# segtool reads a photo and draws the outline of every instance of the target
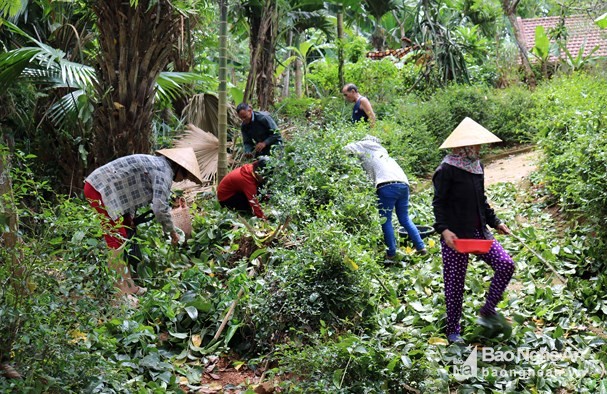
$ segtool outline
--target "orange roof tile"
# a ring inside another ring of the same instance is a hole
[[[419,48],[419,46],[415,45],[413,46],[409,46],[405,48],[401,48],[394,50],[390,49],[383,51],[373,51],[366,53],[366,57],[376,60],[378,60],[388,56],[393,56],[399,58],[401,58],[411,51]]]
[[[583,15],[574,15],[565,18],[565,25],[567,32],[567,49],[572,56],[577,56],[580,49],[584,45],[584,56],[588,56],[594,47],[598,45],[599,49],[591,55],[604,57],[607,56],[607,30],[602,30],[595,24],[591,18]],[[519,27],[527,48],[529,50],[535,46],[535,30],[538,25],[544,26],[546,34],[550,36],[549,31],[558,25],[560,17],[550,17],[523,19],[519,17],[517,21]],[[566,54],[561,50],[561,57],[565,58]],[[549,60],[556,60],[555,56],[550,56]],[[531,56],[529,60],[533,61],[535,57]]]

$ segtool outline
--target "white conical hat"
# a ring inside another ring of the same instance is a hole
[[[467,116],[454,130],[438,149],[452,148],[500,142],[503,141],[481,125]]]
[[[164,156],[182,167],[192,174],[200,182],[198,183],[203,183],[199,165],[194,151],[190,146],[186,148],[174,148],[157,150],[156,153],[160,154]]]

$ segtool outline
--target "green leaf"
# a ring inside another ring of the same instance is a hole
[[[387,365],[386,369],[391,372],[393,371],[396,365],[400,359],[401,358],[397,355],[398,356],[393,357],[389,364]]]
[[[409,304],[415,311],[420,312],[424,312],[428,309],[418,301],[414,301]]]
[[[343,369],[337,369],[333,372],[332,381],[333,383],[336,388],[341,388],[341,382],[344,371]]]
[[[184,339],[188,338],[189,334],[188,333],[170,332],[169,333],[170,335],[176,338],[180,339]]]
[[[411,368],[412,366],[412,362],[410,358],[406,355],[402,355],[401,358],[401,360],[403,364],[406,368]]]
[[[549,54],[549,48],[550,44],[549,39],[545,32],[545,30],[543,26],[540,25],[536,27],[535,34],[535,45],[531,51],[539,57],[539,58],[544,60],[548,58]]]
[[[210,312],[213,306],[213,304],[209,301],[200,296],[197,297],[197,298],[187,303],[187,306],[196,308],[199,312],[203,312],[206,313]]]
[[[607,28],[607,13],[605,13],[594,20],[595,23],[602,29],[603,29]]]
[[[252,253],[250,257],[250,261],[251,261],[263,254],[267,252],[267,249],[265,248],[261,248]]]
[[[368,354],[368,351],[366,347],[362,345],[358,345],[353,351],[354,353],[363,354]]]
[[[198,315],[198,311],[196,307],[192,306],[186,306],[185,309],[190,318],[194,321],[197,319]]]

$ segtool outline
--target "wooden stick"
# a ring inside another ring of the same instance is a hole
[[[242,296],[244,292],[244,287],[241,287],[238,293],[236,298],[232,303],[221,324],[218,330],[213,338],[213,341],[219,340],[218,339],[230,319],[239,300]]]
[[[510,234],[516,239],[525,247],[531,252],[550,269],[557,277],[561,282],[562,283],[566,285],[567,281],[563,276],[558,273],[556,269],[537,252],[526,244],[523,240],[523,239],[513,233]]]

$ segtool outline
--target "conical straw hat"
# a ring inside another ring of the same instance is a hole
[[[203,183],[203,182],[198,162],[193,148],[190,147],[186,148],[177,148],[165,149],[157,150],[156,153],[160,154],[171,160],[179,165],[185,169],[190,173],[197,179],[199,183]]]
[[[438,149],[452,148],[500,142],[503,141],[502,140],[475,121],[468,117],[466,117],[454,130]]]

